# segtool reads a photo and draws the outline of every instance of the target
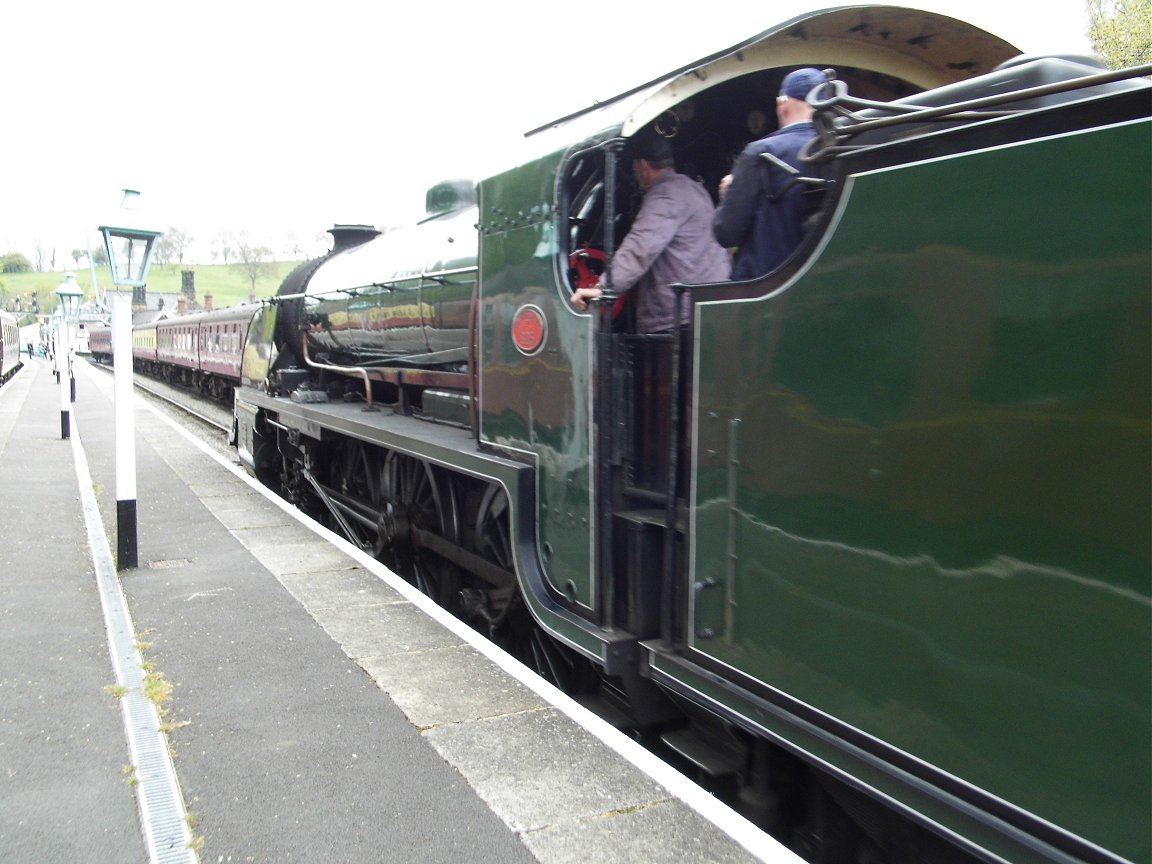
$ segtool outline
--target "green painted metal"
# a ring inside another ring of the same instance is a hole
[[[481,301],[479,313],[481,440],[502,448],[523,453],[537,466],[538,538],[546,577],[554,589],[590,609],[594,607],[592,490],[593,480],[591,405],[591,327],[589,317],[574,314],[566,301],[567,289],[559,283],[556,193],[556,175],[563,155],[558,153],[480,184],[480,241]],[[537,306],[545,315],[547,335],[543,349],[530,357],[520,352],[512,340],[512,323],[516,310],[527,303]]]
[[[465,362],[469,337],[470,311],[476,283],[475,209],[465,205],[459,209],[440,214],[410,228],[379,235],[327,261],[309,282],[303,310],[311,324],[307,336],[310,352],[330,356],[330,362],[350,366],[373,365],[386,361],[403,361],[432,366]],[[442,183],[434,192],[451,185]]]
[[[699,373],[691,580],[696,584],[692,646],[742,679],[753,678],[1033,814],[1135,861],[1149,862],[1152,695],[1150,328],[1152,137],[1144,121],[861,174],[851,180],[825,245],[798,278],[766,299],[699,305]]]

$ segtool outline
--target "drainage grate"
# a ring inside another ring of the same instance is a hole
[[[144,672],[129,611],[117,575],[92,486],[88,465],[74,417],[71,422],[71,440],[85,520],[109,642],[111,658],[117,681],[128,693],[120,700],[132,764],[135,768],[136,790],[145,842],[150,864],[197,864],[199,858],[190,846],[191,834],[186,821],[186,812],[165,737],[159,730],[159,719],[155,706],[143,693]],[[148,566],[181,566],[189,561],[177,559],[173,562],[150,562]]]

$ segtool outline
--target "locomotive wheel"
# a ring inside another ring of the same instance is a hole
[[[362,443],[353,439],[345,439],[338,442],[333,449],[328,461],[328,472],[327,485],[346,496],[370,504],[375,498],[378,485],[378,472],[372,467],[369,449]],[[354,522],[351,527],[358,535],[365,530]],[[357,543],[363,542],[360,535],[348,538]],[[329,527],[340,530],[333,522],[329,522]]]
[[[348,496],[355,497],[367,502],[375,500],[377,496],[378,482],[378,475],[370,463],[368,448],[360,442],[353,439],[342,440],[332,461],[332,486]]]
[[[439,484],[434,468],[425,461],[389,451],[380,472],[377,495],[381,511],[376,548],[378,558],[442,606],[455,611],[461,585],[461,575],[457,567],[412,542],[412,528],[436,534],[453,543],[458,542],[459,532],[455,502],[450,483]]]
[[[489,485],[484,490],[476,507],[471,536],[471,549],[484,559],[497,565],[506,572],[515,572],[508,519],[509,515],[508,498],[499,485]],[[485,587],[482,591],[473,592],[473,603],[466,604],[466,619],[492,639],[503,624],[518,591],[517,585],[513,584],[502,588]]]
[[[257,478],[265,485],[282,494],[281,476],[283,472],[281,455],[277,447],[274,433],[271,438],[262,431],[265,427],[262,421],[253,432],[253,456],[254,468]]]
[[[513,571],[513,561],[509,523],[508,499],[502,487],[494,484],[486,489],[478,509],[474,534],[475,551],[487,559],[496,563],[506,570]]]
[[[489,638],[544,679],[571,695],[585,691],[594,677],[587,662],[551,638],[539,627],[524,603],[517,586],[510,593],[502,596],[496,591],[489,592],[490,610]],[[514,573],[509,501],[502,487],[493,485],[486,489],[477,512],[474,533],[474,551]]]

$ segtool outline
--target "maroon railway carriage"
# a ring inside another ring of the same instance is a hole
[[[200,314],[192,314],[156,321],[156,361],[164,367],[168,378],[182,378],[186,375],[181,370],[188,370],[193,376],[198,369],[198,349],[196,343]]]
[[[259,304],[251,304],[202,314],[198,334],[199,369],[202,381],[206,381],[212,395],[219,398],[225,395],[224,391],[212,392],[211,388],[226,383],[229,388],[239,382],[242,356],[247,330]]]
[[[88,330],[89,336],[89,352],[93,360],[99,363],[110,363],[113,355],[112,332],[109,326],[99,325],[101,326],[89,326]]]
[[[242,353],[249,325],[260,304],[251,304],[179,316],[133,327],[132,344],[134,367],[139,372],[185,386],[193,387],[216,399],[230,399],[232,389],[239,380]],[[110,327],[93,328],[90,337],[91,354],[96,362],[111,363],[113,356],[112,332]]]
[[[156,324],[157,362],[166,378],[172,382],[195,387],[213,398],[226,398],[239,380],[241,357],[248,326],[259,304],[251,304],[164,319]]]

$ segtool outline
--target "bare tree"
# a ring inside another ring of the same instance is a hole
[[[285,242],[286,252],[289,257],[295,260],[301,260],[304,256],[301,242],[296,232],[289,232]]]
[[[169,228],[159,239],[154,253],[157,263],[176,263],[182,265],[184,256],[193,239],[186,230],[174,226]]]
[[[250,281],[249,301],[253,303],[256,299],[256,284],[259,279],[274,276],[273,252],[269,247],[251,242],[245,233],[233,236],[234,246],[233,251],[237,260],[236,266]]]
[[[226,230],[220,232],[215,240],[219,246],[219,254],[226,266],[230,263],[230,258],[235,251],[236,242],[233,233]]]

